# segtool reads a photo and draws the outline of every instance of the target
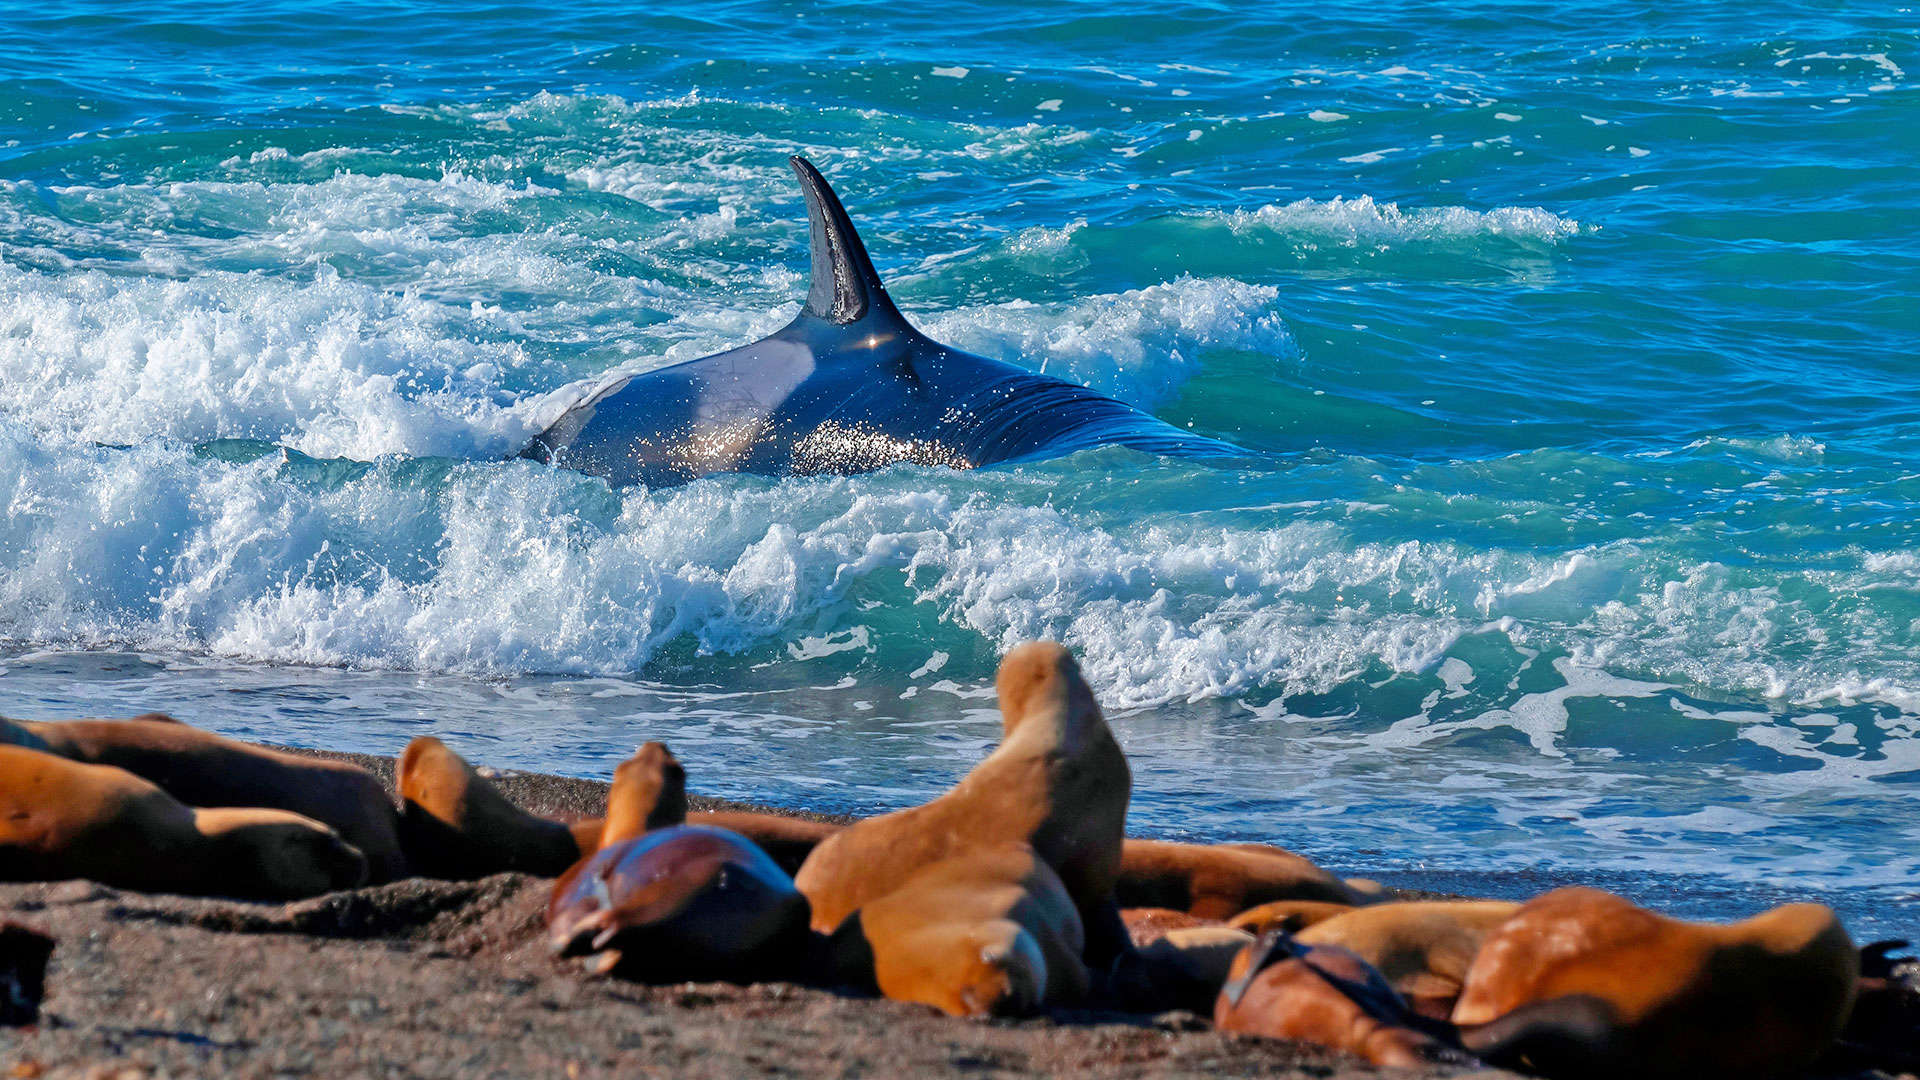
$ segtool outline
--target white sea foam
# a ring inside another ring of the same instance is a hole
[[[918,320],[931,336],[972,352],[1014,361],[1095,388],[1146,408],[1172,396],[1200,367],[1203,349],[1230,348],[1289,358],[1296,350],[1291,337],[1273,306],[1279,292],[1271,286],[1253,285],[1231,279],[1182,277],[1166,284],[1081,300],[1063,309],[1020,301],[963,308]]]
[[[312,455],[370,458],[388,453],[474,455],[501,453],[525,441],[526,426],[496,394],[501,371],[528,363],[518,344],[474,342],[460,335],[469,313],[407,293],[394,294],[341,280],[328,272],[306,282],[207,272],[185,282],[150,278],[127,280],[92,272],[53,277],[0,265],[0,414],[20,418],[42,437],[125,444],[158,438],[196,442],[226,437],[275,440]]]
[[[11,493],[0,544],[0,634],[30,641],[124,641],[260,660],[480,673],[631,674],[678,641],[715,654],[778,651],[800,661],[881,647],[924,657],[930,627],[1007,646],[1032,637],[1056,637],[1075,645],[1108,704],[1119,707],[1242,694],[1259,687],[1322,694],[1374,672],[1427,677],[1450,694],[1449,718],[1395,729],[1416,745],[1466,728],[1516,727],[1544,754],[1555,754],[1570,697],[1646,697],[1654,685],[1609,674],[1610,669],[1659,672],[1668,684],[1762,689],[1793,701],[1877,702],[1920,710],[1907,667],[1867,677],[1840,652],[1785,667],[1772,641],[1789,609],[1765,589],[1739,588],[1708,567],[1662,589],[1617,585],[1618,596],[1538,609],[1541,597],[1600,568],[1618,576],[1637,559],[1629,548],[1555,560],[1416,542],[1358,542],[1333,523],[1302,521],[1254,529],[1179,518],[1118,527],[982,491],[969,496],[911,470],[874,477],[765,484],[702,483],[671,491],[610,493],[589,479],[526,465],[385,466],[346,482],[317,483],[300,463],[219,464],[153,442],[128,450],[46,445],[18,423],[0,423],[0,491]],[[1506,697],[1453,654],[1471,639],[1509,655],[1559,647],[1559,688]],[[911,590],[892,602],[906,624],[840,623],[846,596],[900,580]]]
[[[1457,242],[1496,237],[1555,242],[1578,234],[1583,229],[1580,223],[1537,207],[1503,207],[1483,211],[1457,206],[1403,208],[1395,202],[1380,203],[1368,195],[1321,200],[1303,199],[1288,203],[1211,215],[1225,221],[1235,232],[1268,231],[1318,238],[1337,243],[1370,245],[1418,242]]]

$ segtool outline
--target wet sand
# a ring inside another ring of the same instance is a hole
[[[685,984],[656,988],[583,976],[548,955],[542,938],[549,882],[515,874],[464,883],[412,880],[279,906],[137,894],[80,882],[0,885],[0,913],[58,937],[41,1021],[35,1029],[0,1030],[0,1064],[13,1076],[435,1077],[1056,1075],[1178,1077],[1226,1076],[1349,1077],[1402,1074],[1309,1046],[1216,1033],[1192,1014],[1131,1015],[1078,1012],[1019,1022],[955,1021],[926,1008],[787,985]],[[544,815],[597,815],[607,786],[560,777],[509,775],[495,780],[513,800]],[[328,754],[359,762],[391,781],[391,760]],[[695,809],[740,808],[740,804],[694,797]],[[1423,1076],[1512,1075],[1436,1068]]]

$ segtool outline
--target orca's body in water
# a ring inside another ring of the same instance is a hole
[[[1236,446],[1178,429],[1132,407],[1074,383],[947,347],[924,336],[906,321],[891,301],[839,199],[809,162],[794,156],[810,215],[812,278],[807,304],[792,323],[761,341],[718,354],[615,380],[568,410],[520,455],[625,484],[671,485],[714,473],[741,472],[774,475],[863,472],[902,462],[969,468],[1007,461],[1053,457],[1100,445],[1122,445],[1155,454],[1186,457],[1245,456]]]

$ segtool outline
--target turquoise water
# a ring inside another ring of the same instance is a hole
[[[1157,835],[1274,840],[1378,877],[1522,895],[1555,880],[1594,880],[1690,914],[1730,914],[1790,894],[1839,903],[1862,935],[1920,923],[1920,404],[1920,238],[1912,212],[1920,114],[1920,19],[1868,5],[1321,4],[1304,13],[1076,4],[538,6],[135,2],[0,6],[0,708],[35,717],[162,708],[237,735],[390,752],[426,729],[497,765],[600,775],[642,738],[666,738],[703,791],[863,812],[910,804],[948,785],[994,738],[990,677],[1000,650],[1044,634],[1076,648],[1135,764],[1134,828]],[[1229,470],[1112,450],[968,475],[907,466],[856,478],[718,478],[667,491],[627,490],[503,457],[598,380],[752,341],[790,318],[804,292],[805,221],[785,155],[808,154],[840,189],[902,308],[940,340],[1073,378],[1267,457]]]

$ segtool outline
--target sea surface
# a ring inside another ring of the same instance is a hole
[[[1861,938],[1920,927],[1920,13],[1868,3],[1154,3],[454,3],[0,2],[0,713],[43,718],[159,710],[242,737],[386,753],[429,731],[488,765],[602,777],[642,739],[667,740],[701,792],[865,814],[940,792],[994,744],[996,656],[1025,638],[1058,637],[1077,651],[1133,764],[1132,828],[1145,835],[1274,841],[1383,880],[1523,896],[1560,881],[1593,881],[1685,915],[1734,916],[1789,897],[1836,903]],[[808,154],[838,187],[908,317],[945,342],[1077,380],[1260,454],[1229,469],[1114,450],[968,473],[905,466],[854,478],[719,477],[668,490],[625,489],[506,456],[598,380],[743,344],[784,324],[805,293],[806,232],[787,154]]]

